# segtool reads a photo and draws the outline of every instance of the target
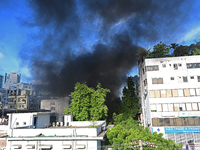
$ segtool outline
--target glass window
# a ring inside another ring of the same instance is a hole
[[[195,89],[189,89],[190,91],[190,96],[196,96]]]
[[[197,79],[199,83],[200,81],[200,76],[197,76]]]
[[[169,111],[174,111],[173,106],[173,104],[168,104],[168,107]]]
[[[161,104],[157,104],[157,111],[160,112],[162,111],[162,107]]]
[[[174,77],[171,77],[171,80],[174,80]]]
[[[192,109],[191,103],[186,103],[186,107],[187,111],[191,111]]]
[[[158,78],[158,84],[163,84],[163,78]]]
[[[160,91],[158,90],[155,91],[155,96],[156,98],[160,98]]]
[[[155,96],[154,91],[149,91],[149,96],[150,98],[154,98]]]
[[[178,66],[181,67],[182,65],[183,64],[179,63]]]
[[[51,110],[55,110],[55,107],[51,107]]]
[[[187,77],[183,77],[183,82],[188,82]]]
[[[193,111],[198,110],[197,103],[192,103],[192,107]]]
[[[178,97],[178,90],[172,90],[172,93],[173,97]]]
[[[190,76],[190,79],[194,79],[194,76]]]
[[[174,111],[179,111],[180,109],[180,108],[179,104],[174,104]]]
[[[166,64],[162,64],[162,67],[165,68],[166,66]]]
[[[166,97],[167,95],[166,94],[166,90],[161,90],[161,97]]]
[[[187,63],[186,66],[187,64],[187,69],[200,68],[200,63]]]
[[[159,84],[157,82],[157,78],[152,78],[152,84]]]
[[[163,108],[163,111],[168,111],[168,105],[166,104],[162,104]]]
[[[185,98],[186,97],[189,97],[190,96],[189,89],[183,89],[184,93]]]
[[[180,106],[180,111],[186,111],[185,103],[181,103]]]
[[[147,71],[158,71],[159,70],[159,66],[157,65],[153,65],[155,66],[147,66]]]
[[[200,96],[200,89],[198,88],[197,87],[196,92],[197,96]]]
[[[167,96],[168,97],[172,97],[172,93],[171,90],[166,90]]]
[[[16,122],[16,125],[19,125],[19,122]]]
[[[26,122],[23,122],[23,125],[26,125]]]
[[[174,70],[177,70],[178,69],[178,65],[176,64],[172,65],[174,66]]]
[[[178,95],[179,97],[183,97],[183,90],[181,89],[178,90]]]

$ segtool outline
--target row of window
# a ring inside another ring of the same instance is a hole
[[[152,84],[163,84],[163,78],[152,78]],[[179,83],[182,82],[188,82],[188,77],[186,76],[180,77],[182,76],[178,76],[177,79],[177,80]],[[200,82],[200,76],[197,76],[197,82]],[[175,80],[175,77],[170,77],[170,80]],[[147,82],[147,81],[144,80],[144,86],[146,86]],[[190,76],[190,79],[194,79],[194,76]]]
[[[159,71],[159,66],[157,65],[150,65],[152,66],[147,66],[145,67],[145,71]],[[200,68],[200,63],[186,63],[187,69]],[[178,70],[178,67],[182,67],[182,64],[180,63],[176,64],[173,64],[173,66],[174,70]],[[165,68],[166,68],[166,64],[162,64],[162,67]],[[168,65],[171,67],[171,64]],[[143,72],[144,74],[144,69]]]
[[[181,111],[200,111],[200,103],[171,103],[169,104],[152,104],[150,105],[151,109],[151,112],[166,112]]]
[[[16,122],[16,126],[20,125],[19,124],[19,122]],[[26,125],[26,122],[23,122],[23,125]]]
[[[153,90],[149,91],[149,97],[152,98],[159,98],[174,97],[185,97],[196,96],[200,96],[200,88],[191,88],[189,89],[176,89],[160,90]]]
[[[198,117],[193,117],[189,118],[152,118],[152,125],[155,126],[199,126],[200,122],[200,118]]]

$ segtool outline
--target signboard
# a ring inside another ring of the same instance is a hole
[[[192,112],[179,112],[179,117],[199,117],[200,115],[200,113],[198,112],[192,111],[194,112],[190,111]]]
[[[196,127],[165,127],[164,129],[166,134],[167,133],[200,133],[200,126]]]

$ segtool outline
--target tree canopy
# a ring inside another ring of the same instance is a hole
[[[154,45],[153,50],[150,54],[149,57],[152,58],[156,58],[165,57],[169,56],[169,52],[170,46],[164,43],[162,43],[162,41],[156,45]]]
[[[139,111],[139,106],[140,108],[139,102],[139,98],[136,94],[134,80],[133,82],[133,77],[128,77],[127,80],[127,87],[124,87],[123,90],[123,94],[122,99],[123,103],[118,107],[119,111],[119,114],[122,114],[124,120],[126,120],[131,117],[131,118],[135,118],[136,115]]]
[[[132,150],[135,145],[135,149],[137,149],[136,146],[138,145],[138,141],[141,140],[143,141],[143,146],[142,146],[144,150],[154,150],[156,149],[150,146],[152,145],[148,143],[150,142],[154,145],[155,145],[157,150],[168,150],[180,148],[183,146],[179,144],[177,144],[170,139],[169,140],[162,138],[163,134],[157,134],[157,132],[155,132],[152,134],[147,126],[145,129],[141,126],[135,127],[133,127],[133,120],[130,119],[125,122],[127,123],[122,125],[120,124],[116,125],[114,128],[110,129],[108,129],[107,136],[111,145],[113,145],[109,147],[112,147],[113,150],[123,149],[126,150]]]
[[[93,120],[105,119],[105,118],[107,115],[108,108],[107,107],[105,104],[105,99],[108,92],[110,92],[110,90],[101,88],[101,84],[99,82],[97,86],[96,87],[96,91],[94,88],[90,87],[88,87],[86,83],[82,84],[78,82],[79,83],[76,83],[74,88],[74,92],[71,92],[70,97],[72,98],[71,103],[68,108],[67,106],[64,111],[64,114],[73,114],[73,117],[78,121],[82,121],[89,120],[89,121]]]

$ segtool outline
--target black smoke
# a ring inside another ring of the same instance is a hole
[[[67,96],[72,90],[76,82],[86,83],[90,86],[95,87],[99,81],[104,88],[111,89],[112,94],[112,98],[119,95],[119,90],[126,81],[127,75],[137,63],[136,51],[138,48],[139,44],[146,43],[150,44],[161,41],[166,42],[173,42],[183,34],[186,30],[184,25],[190,18],[189,14],[192,10],[192,1],[172,0],[163,1],[155,0],[79,0],[33,0],[29,2],[29,6],[32,10],[31,15],[26,19],[20,20],[23,25],[31,29],[37,29],[36,33],[30,36],[30,45],[27,44],[20,52],[20,56],[24,62],[28,62],[34,80],[40,80],[47,84],[46,88],[52,95],[59,96]]]

